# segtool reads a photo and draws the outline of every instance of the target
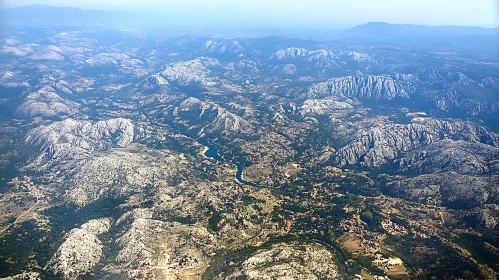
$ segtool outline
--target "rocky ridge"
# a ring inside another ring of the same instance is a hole
[[[62,154],[73,154],[84,151],[101,150],[106,150],[112,147],[126,147],[132,143],[135,139],[135,128],[132,122],[128,119],[120,118],[106,120],[93,123],[89,121],[76,120],[69,118],[62,121],[55,122],[47,126],[43,125],[28,132],[26,139],[26,144],[31,147],[35,148],[44,153],[50,158],[56,157]]]
[[[187,120],[196,119],[199,125],[192,127],[198,130],[197,134],[202,136],[208,133],[221,132],[229,132],[244,133],[253,129],[250,123],[243,118],[212,102],[206,102],[194,97],[190,97],[182,102],[172,114]]]
[[[78,110],[79,104],[62,98],[57,94],[55,89],[51,86],[47,85],[34,92],[28,94],[23,103],[17,108],[16,115],[29,118],[39,116],[50,117],[64,115],[74,115]]]
[[[343,110],[350,110],[354,108],[353,104],[352,106],[353,101],[346,99],[341,101],[330,98],[326,99],[307,99],[303,104],[301,108],[301,116],[310,115],[331,115],[334,111]]]
[[[83,225],[79,228],[75,228],[66,234],[65,240],[47,264],[46,269],[53,272],[56,275],[62,275],[63,279],[78,279],[78,277],[91,271],[96,264],[98,264],[103,256],[103,246],[98,236],[108,231],[112,224],[112,220],[107,218],[92,220]]]
[[[480,143],[497,147],[499,146],[499,137],[497,134],[490,132],[485,128],[472,123],[456,120],[447,120],[427,118],[414,118],[410,124],[396,124],[392,123],[384,124],[379,124],[367,129],[362,130],[356,134],[351,142],[337,151],[335,160],[335,164],[341,166],[359,164],[365,166],[376,167],[385,164],[399,156],[400,152],[405,152],[413,150],[420,147],[426,146],[444,139],[463,140],[474,143]]]
[[[397,97],[408,98],[411,93],[414,92],[414,86],[411,84],[418,79],[411,75],[380,76],[370,75],[356,75],[330,79],[326,82],[313,85],[306,94],[301,95],[302,98],[318,98],[332,96],[364,99],[362,98],[377,99],[385,99],[390,100]]]
[[[334,279],[339,276],[336,265],[334,262],[334,256],[329,250],[318,244],[302,244],[292,243],[290,244],[283,243],[274,245],[268,249],[261,250],[257,252],[244,261],[237,270],[225,279],[277,279]]]
[[[199,84],[202,86],[212,86],[216,84],[211,77],[211,72],[208,68],[208,66],[221,66],[217,59],[201,57],[193,60],[187,61],[183,61],[174,63],[167,65],[166,69],[161,72],[161,76],[170,81],[174,81],[182,85],[188,85]]]

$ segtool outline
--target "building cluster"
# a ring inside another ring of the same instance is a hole
[[[190,256],[185,255],[183,256],[176,256],[166,267],[177,273],[181,270],[192,269],[197,267],[200,265],[197,259]]]
[[[385,231],[392,235],[406,235],[408,234],[408,230],[405,227],[393,222],[389,219],[384,219],[381,223],[382,226]]]
[[[46,196],[44,192],[33,183],[32,178],[33,177],[27,176],[23,176],[22,180],[18,177],[13,178],[10,183],[15,185],[14,190],[19,191],[25,191],[29,192],[30,195],[37,199],[37,201],[44,201],[46,200]]]
[[[358,219],[348,219],[340,222],[340,226],[344,230],[355,234],[359,239],[359,246],[362,250],[364,254],[374,254],[380,250],[380,245],[382,237],[379,233],[369,231],[365,229],[362,222]]]
[[[351,233],[362,233],[364,230],[364,226],[362,222],[358,219],[345,219],[347,220],[342,220],[339,225],[339,227],[343,229],[345,231],[347,231]]]
[[[362,236],[359,243],[360,247],[364,250],[364,254],[374,254],[380,250],[381,237],[378,233],[374,232],[365,232]]]
[[[391,279],[387,276],[381,276],[375,275],[373,276],[374,280],[389,280]],[[355,274],[354,277],[356,279],[367,279],[365,278],[361,275],[359,274]]]
[[[128,278],[133,279],[140,279],[142,280],[149,279],[153,268],[149,266],[145,266],[143,267],[139,267],[139,268],[128,271]]]
[[[380,254],[376,254],[375,259],[372,261],[373,265],[377,266],[379,268],[384,269],[382,270],[387,271],[393,266],[401,266],[403,265],[403,261],[399,258],[397,257],[391,258],[393,257],[385,258]]]
[[[420,221],[414,220],[410,220],[408,221],[410,228],[411,226],[411,233],[419,237],[424,238],[428,238],[432,236],[436,235],[436,230],[434,227],[427,225]]]

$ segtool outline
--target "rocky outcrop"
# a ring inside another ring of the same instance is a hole
[[[128,147],[134,139],[134,126],[130,120],[118,118],[94,123],[69,119],[31,130],[26,137],[26,145],[40,151],[41,155],[30,163],[27,169],[49,172],[58,178],[62,183],[55,191],[68,200],[80,205],[84,205],[88,203],[110,195],[118,197],[141,191],[148,186],[157,186],[166,184],[166,180],[175,170],[175,157],[162,152],[150,153],[138,153],[127,150],[113,150],[113,148]]]
[[[463,140],[474,143],[480,143],[490,145],[495,147],[499,146],[499,136],[493,133],[487,131],[487,129],[469,122],[453,120],[447,120],[427,118],[414,118],[410,124],[396,124],[392,123],[384,124],[378,124],[368,129],[358,132],[350,143],[337,151],[335,162],[339,166],[359,164],[365,166],[376,167],[384,164],[398,157],[400,153],[413,150],[420,147],[429,145],[444,139]]]
[[[50,60],[61,61],[65,59],[64,54],[63,56],[62,51],[59,47],[52,45],[47,45],[45,46],[38,46],[34,54],[29,57],[33,60]]]
[[[377,63],[377,61],[372,58],[372,57],[365,53],[353,52],[348,52],[342,55],[346,56],[349,59],[354,61],[358,63]]]
[[[309,89],[309,91],[301,96],[303,98],[317,98],[331,96],[354,98],[365,99],[363,98],[376,99],[385,99],[390,100],[397,97],[407,98],[415,90],[412,84],[418,80],[413,76],[409,75],[379,76],[369,75],[356,75],[330,79],[326,82],[316,84]]]
[[[297,244],[299,243],[286,244],[282,243],[274,245],[268,249],[260,250],[243,262],[236,271],[224,279],[308,279],[334,279],[339,276],[336,264],[334,262],[334,256],[329,250],[318,244]]]
[[[0,75],[0,85],[1,87],[10,88],[22,87],[26,87],[26,88],[30,86],[28,82],[20,80],[20,79],[16,73],[9,71],[7,71]]]
[[[335,111],[344,110],[350,110],[354,108],[352,105],[353,101],[346,99],[342,101],[332,99],[309,99],[303,102],[301,109],[301,116],[310,115],[329,115]]]
[[[499,223],[499,205],[495,204],[489,204],[478,207],[472,210],[467,216],[473,219],[477,225],[488,230],[494,230]]]
[[[476,81],[459,72],[442,72],[435,69],[429,69],[418,75],[422,83],[420,85],[422,95],[442,111],[456,111],[463,112],[469,115],[490,114],[499,111],[499,100],[496,94],[498,87],[497,78],[493,77],[487,77],[480,81]]]
[[[158,73],[157,73],[150,76],[144,80],[140,83],[139,84],[138,88],[145,91],[152,91],[154,90],[160,92],[160,93],[167,92],[168,86],[169,86],[169,82]]]
[[[159,187],[166,186],[169,177],[173,175],[177,168],[175,164],[176,157],[163,153],[136,153],[124,151],[114,151],[110,152],[98,153],[87,158],[58,162],[58,164],[53,164],[52,170],[58,170],[68,175],[64,179],[66,189],[64,196],[67,200],[71,201],[79,205],[83,205],[96,200],[110,196],[115,197],[125,197],[135,193],[139,193],[144,191],[149,187]],[[70,170],[73,174],[68,174]]]
[[[29,118],[39,116],[50,117],[64,115],[71,115],[77,112],[79,105],[76,103],[62,98],[57,94],[55,89],[51,86],[47,85],[34,92],[31,93],[25,98],[23,103],[17,108],[16,115]]]
[[[91,150],[106,150],[112,147],[125,147],[131,144],[134,140],[134,125],[130,120],[122,118],[117,118],[101,121],[94,123],[87,121],[68,119],[59,122],[55,122],[47,126],[42,126],[29,131],[26,138],[26,144],[43,152],[50,158],[56,157],[62,154],[75,153]]]
[[[499,174],[499,148],[490,145],[479,143],[472,143],[461,140],[457,141],[446,139],[433,144],[417,149],[409,153],[399,160],[394,161],[400,166],[402,171],[410,170],[422,173],[431,173],[445,171],[451,171],[463,174]]]
[[[338,61],[337,63],[338,58],[335,54],[330,51],[322,49],[318,50],[311,50],[304,48],[289,47],[291,48],[281,49],[277,51],[271,56],[270,61],[275,61],[287,63],[291,63],[295,62],[304,61],[310,63],[314,63],[311,66],[331,69],[340,68]]]
[[[222,132],[228,133],[229,132],[244,133],[250,131],[252,128],[248,121],[243,118],[212,102],[204,102],[196,98],[190,97],[181,103],[175,110],[174,115],[186,120],[190,120],[195,119],[199,125],[198,135],[202,136],[207,133]]]
[[[157,249],[154,240],[155,232],[161,228],[161,222],[152,219],[152,212],[148,209],[135,209],[133,211],[126,213],[117,221],[117,226],[124,227],[125,231],[115,241],[120,248],[115,260],[127,267],[150,265],[151,266],[156,264],[154,254]]]
[[[48,263],[46,269],[53,272],[56,275],[60,275],[65,279],[76,279],[80,276],[89,272],[99,263],[103,255],[103,245],[97,236],[108,231],[112,224],[112,220],[108,218],[102,218],[104,219],[92,220],[78,228],[76,228],[67,233],[64,242],[58,249],[55,254]]]
[[[161,76],[170,81],[174,81],[181,85],[193,85],[198,84],[202,86],[212,86],[216,84],[212,79],[211,72],[207,67],[219,66],[220,64],[216,59],[200,57],[193,60],[187,61],[183,61],[174,63],[167,65],[166,69],[162,73],[161,71]]]
[[[212,53],[221,54],[227,53],[234,54],[239,54],[243,52],[244,50],[243,46],[237,41],[232,41],[228,43],[217,41],[210,40],[206,42],[205,42],[203,46],[203,49],[208,52]]]
[[[464,175],[453,172],[443,172],[445,173],[428,174],[396,181],[388,184],[388,187],[392,193],[398,196],[419,201],[426,201],[427,199],[440,200],[446,206],[457,209],[471,209],[486,204],[490,204],[499,203],[499,176],[478,176]]]

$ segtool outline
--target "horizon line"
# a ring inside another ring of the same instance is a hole
[[[32,4],[28,5],[23,5],[7,7],[1,7],[0,10],[7,11],[5,10],[19,9],[33,7],[46,7],[64,9],[72,9],[84,11],[95,12],[117,12],[126,13],[139,16],[151,15],[147,13],[142,13],[146,10],[150,12],[154,7],[149,7],[143,8],[142,12],[135,12],[127,10],[119,9],[97,8],[87,8],[71,6],[58,6],[46,4]],[[410,23],[411,22],[403,23],[392,23],[388,21],[370,20],[361,23],[355,24],[343,23],[340,25],[351,25],[347,29],[353,28],[365,25],[372,24],[383,24],[395,26],[410,26],[433,27],[444,27],[467,28],[490,29],[499,29],[499,24],[493,27],[489,26],[468,25],[450,24],[438,24],[436,25],[432,24]],[[179,8],[180,10],[184,6],[177,5],[172,5],[169,7]],[[157,16],[159,14],[153,13]]]

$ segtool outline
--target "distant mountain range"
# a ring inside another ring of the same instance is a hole
[[[450,35],[459,36],[482,35],[499,35],[499,28],[488,28],[464,26],[431,26],[407,24],[391,24],[383,22],[370,22],[352,28],[346,31],[352,34],[370,36],[388,36],[392,37],[397,36],[418,35],[422,36],[437,35]]]
[[[155,16],[146,16],[134,13],[121,11],[97,10],[85,10],[77,8],[65,7],[58,7],[46,5],[32,5],[28,6],[18,7],[0,10],[0,20],[4,26],[15,25],[27,26],[34,25],[63,25],[67,24],[95,26],[111,26],[158,28],[167,24],[171,26],[174,20],[176,25],[182,25],[177,19],[173,20],[174,17],[178,18],[178,15],[173,10],[165,11],[165,15],[161,17]],[[489,37],[499,35],[499,28],[487,28],[460,26],[430,26],[406,24],[391,24],[383,22],[370,22],[339,32],[332,32],[328,34],[332,35],[347,36],[365,38],[405,38],[446,39],[449,37],[457,38],[456,37],[482,36]],[[188,17],[183,19],[183,25],[192,25]],[[324,30],[325,26],[318,26],[317,29]]]

